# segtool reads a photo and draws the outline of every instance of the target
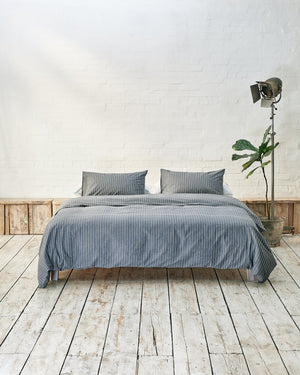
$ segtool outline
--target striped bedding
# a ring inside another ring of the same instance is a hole
[[[246,205],[234,198],[215,194],[146,194],[142,195],[118,196],[91,196],[75,198],[65,201],[47,225],[41,244],[39,254],[38,277],[39,287],[48,285],[50,270],[82,269],[96,267],[110,268],[115,267],[210,267],[222,269],[248,268],[260,283],[266,280],[276,264],[270,248],[261,233],[264,229],[258,217],[249,210]]]

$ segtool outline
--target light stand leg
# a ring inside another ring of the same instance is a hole
[[[274,218],[274,150],[272,150],[271,157],[271,218]],[[271,117],[272,123],[271,140],[271,144],[274,148],[274,138],[275,134],[274,129],[274,125],[275,107],[275,103],[273,102],[271,106]]]

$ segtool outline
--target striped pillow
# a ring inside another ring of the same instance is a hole
[[[132,173],[108,173],[82,172],[82,196],[93,195],[129,195],[144,194],[145,190],[145,177],[148,171],[146,169],[145,171]]]
[[[200,193],[219,194],[223,195],[223,176],[225,172],[225,169],[220,170],[216,171],[204,172],[177,172],[164,169],[161,169],[161,191],[163,194],[180,193]]]

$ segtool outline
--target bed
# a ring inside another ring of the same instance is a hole
[[[109,268],[116,267],[162,267],[171,268],[194,267],[210,267],[220,269],[247,269],[260,282],[264,282],[269,276],[276,264],[273,254],[262,234],[264,229],[258,217],[240,201],[234,198],[214,193],[169,193],[166,188],[163,194],[86,195],[81,197],[69,199],[62,204],[47,226],[40,246],[38,272],[39,287],[43,288],[47,286],[51,273],[57,276],[57,271],[69,269],[83,269],[97,267]]]

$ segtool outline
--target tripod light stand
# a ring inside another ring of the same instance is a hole
[[[276,111],[277,109],[275,105],[281,100],[282,90],[282,82],[278,77],[273,77],[265,81],[255,81],[258,83],[250,86],[253,102],[254,104],[261,99],[261,107],[271,107],[271,115],[270,119],[272,120],[270,137],[271,135],[271,144],[273,147],[275,143],[274,141],[275,137],[274,124],[275,109]],[[271,218],[274,218],[274,150],[272,150],[271,157]]]

